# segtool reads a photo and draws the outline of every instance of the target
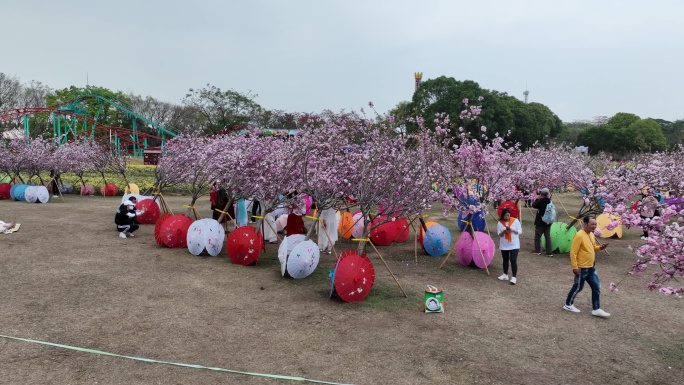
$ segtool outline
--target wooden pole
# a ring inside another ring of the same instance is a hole
[[[478,247],[479,252],[483,261],[483,263],[485,266],[486,271],[488,275],[490,275],[485,258],[480,245],[479,242],[478,238],[475,236],[473,236],[474,239]]]
[[[372,242],[368,242],[373,248],[385,266],[387,270],[394,280],[400,289],[402,293],[405,298],[409,298],[408,297],[406,293],[400,284],[398,280],[391,270],[390,268],[382,256]]]

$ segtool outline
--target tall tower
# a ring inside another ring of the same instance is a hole
[[[414,73],[415,83],[415,91],[417,91],[422,80],[422,72],[416,72]]]
[[[526,89],[523,93],[524,97],[524,103],[527,104],[528,102],[529,90],[528,92],[527,85],[527,81],[526,84]]]

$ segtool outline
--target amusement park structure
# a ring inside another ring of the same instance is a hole
[[[123,151],[134,157],[143,157],[143,151],[149,147],[164,145],[165,141],[178,135],[178,133],[165,128],[138,114],[120,103],[96,94],[83,94],[70,101],[46,107],[38,107],[20,108],[0,111],[0,124],[14,122],[16,127],[23,126],[24,134],[29,137],[30,132],[31,116],[38,114],[46,114],[52,126],[52,136],[57,139],[59,145],[74,139],[89,139],[104,142],[109,142],[116,151]],[[102,124],[99,120],[105,110],[112,107],[124,113],[129,127],[110,126]],[[98,106],[94,116],[86,108],[84,101]]]

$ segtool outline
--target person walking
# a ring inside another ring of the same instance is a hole
[[[567,296],[563,309],[575,313],[581,312],[574,305],[574,301],[577,295],[583,288],[585,281],[588,283],[592,291],[592,315],[603,318],[607,318],[611,315],[600,308],[600,281],[595,269],[595,252],[606,249],[607,244],[597,245],[594,234],[597,224],[596,219],[590,216],[586,216],[582,218],[584,226],[583,229],[577,232],[574,236],[570,252],[570,260],[572,269],[574,276],[574,283]]]
[[[497,278],[502,281],[509,281],[514,286],[517,282],[517,258],[520,247],[520,241],[519,236],[522,232],[520,221],[510,215],[510,209],[504,208],[497,224],[497,233],[500,238],[499,248],[500,248],[503,260],[503,274]],[[511,267],[511,275],[510,280],[508,274],[509,260]]]
[[[551,233],[551,225],[544,222],[542,218],[546,210],[548,205],[551,201],[550,196],[550,192],[548,188],[544,188],[539,191],[539,196],[532,204],[533,208],[537,209],[535,221],[534,254],[541,255],[541,236],[543,235],[545,239],[546,253],[547,257],[552,257],[552,245],[550,233]]]

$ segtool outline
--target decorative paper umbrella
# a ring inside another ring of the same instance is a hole
[[[339,221],[338,231],[340,236],[347,239],[351,238],[354,225],[354,221],[353,216],[350,212],[346,211],[341,214],[340,223]]]
[[[105,196],[115,196],[118,192],[118,188],[115,183],[110,182],[100,188],[101,193]]]
[[[277,218],[275,222],[276,224],[276,231],[279,232],[283,232],[286,227],[288,214],[282,214]]]
[[[451,235],[449,231],[444,225],[437,224],[430,227],[423,238],[423,246],[427,254],[433,256],[441,256],[447,253],[451,244]]]
[[[573,238],[577,231],[575,227],[571,225],[570,229],[567,229],[567,224],[562,222],[554,222],[551,227],[551,239],[553,250],[557,250],[562,253],[569,252],[571,247]],[[546,244],[546,240],[544,236],[542,239],[542,247],[545,248]]]
[[[310,275],[317,267],[320,257],[320,252],[317,244],[309,239],[301,242],[294,247],[287,258],[287,273],[292,277],[296,279],[301,279]]]
[[[14,185],[14,190],[12,195],[13,199],[17,200],[18,201],[25,201],[25,190],[30,186],[26,184],[17,184],[19,185]]]
[[[397,236],[397,228],[393,221],[389,221],[371,230],[370,234],[370,238],[372,242],[376,245],[381,246],[386,246],[390,245]],[[375,219],[371,222],[371,226],[375,225],[373,224],[386,220],[384,216]]]
[[[305,240],[305,235],[301,234],[293,234],[285,237],[279,247],[278,252],[278,257],[281,267],[281,275],[285,276],[287,269],[287,261],[288,257],[292,251],[297,245]]]
[[[125,188],[124,191],[125,194],[133,193],[134,194],[139,194],[140,192],[139,187],[137,184],[133,183],[128,183]]]
[[[74,190],[74,188],[72,184],[67,182],[63,182],[60,188],[63,195],[64,194],[73,194]]]
[[[83,196],[91,196],[95,194],[95,187],[91,185],[86,185],[83,185],[80,190],[80,195]]]
[[[354,223],[352,232],[352,236],[355,238],[360,238],[363,236],[365,227],[365,221],[364,219],[361,211],[357,211],[353,216],[353,221]]]
[[[471,219],[472,226],[475,231],[484,231],[486,226],[485,222],[484,213],[483,211],[478,211],[480,212],[473,213]],[[466,220],[468,216],[468,212],[460,212],[458,218],[458,226],[461,231],[464,231],[467,225]]]
[[[38,198],[38,202],[43,203],[48,203],[50,198],[50,194],[48,190],[45,186],[38,186],[37,193]]]
[[[503,202],[498,206],[497,211],[499,217],[501,217],[501,214],[502,210],[506,208],[509,209],[511,216],[515,218],[520,218],[520,210],[517,204],[513,201],[508,200]]]
[[[188,230],[187,239],[188,250],[194,255],[199,255],[206,251],[206,253],[212,256],[217,256],[221,251],[225,237],[225,232],[222,226],[216,220],[207,218],[195,221]]]
[[[42,187],[45,188],[42,186],[29,186],[25,189],[24,194],[24,200],[29,203],[34,203],[38,202],[38,187]]]
[[[312,215],[311,206],[312,208],[313,202],[313,198],[309,196],[306,194],[301,194],[305,204],[306,214],[307,215]]]
[[[333,283],[335,291],[338,297],[346,302],[358,302],[363,300],[369,293],[373,285],[375,277],[375,272],[371,261],[365,256],[359,256],[356,250],[346,250],[340,256],[335,270],[333,274]]]
[[[397,234],[393,242],[405,242],[408,238],[410,234],[410,228],[409,223],[407,219],[403,217],[398,217],[394,222],[396,228]]]
[[[0,183],[0,199],[10,199],[11,197],[10,193],[12,185],[8,183]]]
[[[162,214],[161,214],[157,221],[155,225],[154,231],[154,235],[156,243],[160,246],[165,246],[164,241],[163,235],[163,231],[164,221],[172,216],[171,214],[166,213]]]
[[[471,264],[473,260],[471,250],[471,244],[473,243],[473,239],[469,232],[463,232],[459,239],[456,243],[455,250],[457,259],[460,264],[464,266],[467,266]]]
[[[665,203],[668,205],[674,205],[676,210],[680,211],[684,209],[684,197],[669,196],[669,197],[665,199]]]
[[[263,239],[260,233],[259,235],[253,226],[243,226],[230,233],[226,241],[226,249],[229,257],[233,263],[241,265],[248,265],[258,260],[263,246]]]
[[[424,253],[425,251],[423,244],[425,234],[425,230],[422,225],[423,224],[419,224],[419,228],[420,228],[418,236],[418,242],[422,249]],[[429,231],[429,228],[433,226],[438,224],[437,222],[433,221],[427,221],[429,222],[425,222],[425,226]]]
[[[601,238],[609,238],[613,236],[617,236],[618,238],[622,238],[622,224],[620,224],[616,227],[611,230],[607,229],[607,225],[613,222],[620,222],[620,218],[610,213],[603,213],[596,217],[597,225],[597,229],[599,229],[601,233]]]
[[[146,199],[138,200],[136,204],[136,208],[140,211],[144,208],[144,212],[137,216],[137,219],[140,224],[154,224],[158,219],[160,215],[160,210],[158,204],[151,199],[147,198]]]
[[[165,220],[162,227],[161,234],[165,245],[171,248],[183,248],[187,247],[187,232],[193,220],[183,214],[178,214],[170,217]]]
[[[490,236],[486,233],[478,231],[475,231],[475,235],[477,242],[474,239],[471,243],[470,247],[472,259],[476,266],[482,269],[490,265],[494,255],[495,250],[495,246],[493,241]],[[479,254],[481,250],[482,254]]]

